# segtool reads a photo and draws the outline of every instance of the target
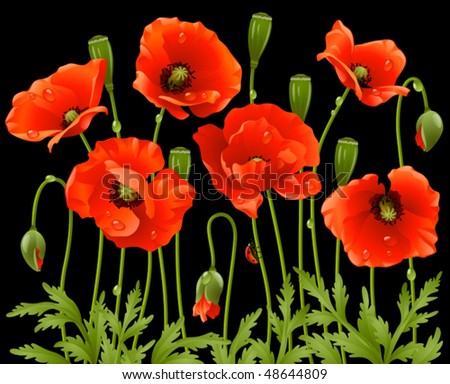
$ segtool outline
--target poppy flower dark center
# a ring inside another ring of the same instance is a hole
[[[252,161],[252,160],[256,162],[262,162],[260,161],[270,162],[270,159],[267,159],[262,156],[263,155],[260,155],[256,156],[252,156],[248,158],[248,161]]]
[[[112,184],[110,191],[110,202],[112,202],[119,208],[125,207],[131,209],[135,208],[141,204],[142,204],[143,200],[137,191],[127,186],[120,183],[119,181],[115,180]]]
[[[180,62],[175,62],[177,63],[168,64],[166,68],[163,68],[160,77],[160,85],[163,90],[167,92],[181,93],[186,89],[192,86],[192,79],[196,79],[193,75],[194,71],[190,68],[189,64]]]
[[[357,79],[360,86],[363,87],[369,87],[369,83],[373,80],[370,74],[370,70],[369,68],[358,63],[356,65],[354,64],[351,65],[351,69],[355,75]]]
[[[371,207],[370,212],[374,214],[376,220],[381,221],[385,224],[395,225],[396,221],[400,219],[403,214],[403,207],[401,203],[401,199],[399,193],[395,191],[390,191],[387,196],[380,194],[375,194],[370,200]]]
[[[78,107],[74,107],[76,108],[72,108],[65,112],[64,112],[62,117],[63,119],[61,123],[61,127],[64,129],[68,127],[82,112],[82,110]]]

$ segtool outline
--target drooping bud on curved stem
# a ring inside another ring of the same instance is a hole
[[[426,152],[430,151],[439,140],[443,132],[443,121],[441,117],[436,111],[428,110],[423,113],[418,119],[416,123],[416,133],[415,140],[418,146],[422,148]]]
[[[20,246],[22,255],[27,264],[34,270],[38,272],[41,271],[42,266],[45,255],[46,249],[46,243],[44,237],[32,226],[29,231],[26,232],[22,238]]]

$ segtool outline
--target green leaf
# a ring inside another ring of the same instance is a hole
[[[323,364],[342,364],[341,355],[339,349],[335,347],[331,341],[331,335],[328,333],[324,333],[320,335],[314,332],[312,336],[308,335],[303,335],[299,337],[306,342],[310,354],[312,350],[316,356],[322,359],[321,362]]]
[[[389,360],[386,360],[385,363],[392,363],[398,360],[405,362],[409,359],[413,359],[412,358],[417,349],[421,347],[421,344],[416,343],[412,341],[406,345],[402,345],[396,348],[395,350],[390,357]]]
[[[310,356],[310,352],[308,348],[304,346],[296,345],[296,346],[284,354],[281,359],[277,360],[277,364],[295,364],[299,363],[303,360],[301,359],[307,358]]]
[[[33,359],[40,363],[57,364],[68,364],[69,362],[61,355],[55,352],[42,347],[34,343],[30,345],[25,345],[21,347],[12,349],[10,351],[13,355],[24,356],[25,359]]]
[[[378,364],[382,363],[382,359],[380,355],[378,350],[375,350],[370,342],[361,336],[358,332],[354,331],[349,331],[348,335],[343,332],[335,333],[331,336],[331,340],[338,346],[342,346],[346,353],[348,353],[351,357],[367,359],[369,361],[374,364]]]
[[[188,337],[183,339],[177,340],[181,333],[181,328],[185,318],[180,318],[177,322],[171,324],[163,330],[161,337],[156,343],[153,349],[151,360],[152,364],[175,363],[191,363],[198,360],[198,356],[190,353],[189,351],[185,351],[182,353],[177,353],[177,349],[188,348],[195,350],[199,348],[205,348],[211,345],[217,344],[222,345],[229,342],[225,341],[217,335],[213,333],[208,333],[204,335],[192,337]]]
[[[252,329],[257,324],[257,320],[262,312],[262,308],[258,308],[256,311],[246,315],[245,318],[241,319],[238,330],[236,334],[229,347],[229,349],[225,347],[217,346],[213,346],[212,350],[214,361],[218,364],[236,364],[236,357],[239,350],[249,344],[251,335]]]
[[[307,321],[309,325],[318,324],[316,325],[323,326],[328,326],[332,323],[336,321],[335,315],[334,314],[327,311],[315,310],[310,311],[307,316]]]
[[[257,357],[255,351],[251,348],[244,348],[242,351],[241,356],[238,360],[237,363],[240,364],[255,364],[257,363],[256,359]]]
[[[68,336],[65,341],[60,341],[55,344],[55,347],[59,347],[63,349],[63,351],[69,353],[69,356],[73,357],[75,362],[81,362],[85,361],[92,364],[96,363],[94,355],[90,345],[81,337],[78,335],[75,337]]]
[[[415,364],[425,364],[430,363],[434,360],[439,357],[441,353],[439,352],[443,344],[444,343],[440,340],[441,334],[440,328],[436,328],[434,336],[430,336],[425,346],[421,345],[421,347],[416,350],[413,356],[412,363]]]
[[[349,295],[346,292],[346,288],[343,283],[342,277],[338,274],[337,274],[334,286],[332,290],[333,292],[333,297],[335,302],[335,306],[337,314],[343,318],[347,317],[346,316],[346,309],[347,303],[349,299]]]
[[[256,356],[257,359],[259,359],[259,363],[262,364],[275,364],[275,356],[273,352],[271,352],[270,347],[268,344],[260,339],[256,340],[250,339],[251,346],[249,347]]]

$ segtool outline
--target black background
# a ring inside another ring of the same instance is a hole
[[[393,39],[407,57],[407,64],[397,84],[412,76],[420,77],[426,88],[431,108],[441,114],[445,125],[448,121],[448,66],[445,51],[448,33],[444,11],[429,1],[419,10],[409,5],[394,11],[390,2],[356,4],[346,9],[340,5],[314,7],[301,1],[275,2],[249,1],[199,4],[195,2],[148,2],[126,1],[113,6],[74,3],[64,6],[37,4],[24,6],[19,2],[1,6],[0,17],[1,70],[0,75],[0,117],[7,118],[13,95],[28,88],[34,80],[48,76],[67,63],[85,64],[89,59],[87,41],[96,34],[107,35],[113,47],[115,94],[123,137],[152,138],[157,109],[132,87],[140,40],[144,27],[159,17],[177,17],[181,20],[202,22],[217,33],[243,67],[242,90],[225,110],[204,120],[192,116],[180,122],[166,112],[158,141],[167,157],[170,148],[181,145],[192,149],[196,189],[203,195],[186,214],[181,236],[183,297],[187,328],[191,335],[210,331],[221,332],[222,318],[203,324],[191,315],[197,278],[210,266],[206,231],[207,220],[215,212],[223,211],[232,215],[238,224],[238,255],[232,296],[230,335],[235,331],[241,317],[265,305],[263,285],[259,268],[248,263],[243,257],[245,247],[252,235],[250,218],[232,208],[231,203],[208,191],[206,171],[200,160],[198,148],[191,136],[199,126],[210,122],[223,126],[223,120],[230,108],[248,104],[249,58],[247,44],[248,26],[252,13],[265,12],[273,17],[272,35],[255,74],[256,103],[271,102],[289,111],[288,87],[290,76],[300,73],[311,75],[313,83],[313,98],[307,121],[319,137],[328,119],[335,100],[344,91],[330,64],[325,61],[317,62],[316,55],[325,48],[325,36],[338,18],[353,31],[356,44],[379,39]],[[0,154],[3,173],[1,192],[2,215],[0,284],[0,363],[22,363],[26,361],[9,353],[10,348],[33,342],[49,347],[58,331],[34,334],[35,318],[6,318],[6,313],[19,303],[47,300],[40,283],[58,284],[65,246],[67,217],[62,189],[58,184],[48,186],[42,196],[38,213],[38,228],[47,240],[47,252],[42,273],[33,272],[23,261],[19,247],[21,237],[29,229],[32,204],[36,189],[49,173],[66,180],[74,165],[86,160],[86,150],[78,138],[63,139],[49,155],[46,142],[31,143],[20,140],[9,134],[5,126],[0,132]],[[432,187],[441,193],[441,209],[438,233],[437,254],[425,259],[414,259],[418,287],[442,270],[443,276],[438,298],[428,310],[439,310],[439,314],[418,330],[423,342],[439,326],[444,342],[441,357],[435,362],[448,363],[449,286],[448,235],[448,135],[446,131],[432,152],[424,153],[414,143],[415,121],[423,111],[421,95],[413,91],[403,100],[402,128],[405,163],[426,175]],[[376,108],[364,106],[350,93],[330,132],[322,151],[322,164],[333,162],[335,140],[346,135],[359,140],[360,156],[353,177],[358,178],[368,173],[378,173],[383,182],[390,170],[398,166],[395,138],[395,98]],[[85,315],[89,309],[96,262],[98,233],[92,220],[81,220],[75,215],[74,241],[66,284],[67,294],[77,302]],[[397,266],[377,271],[377,311],[394,326],[399,319],[396,304],[401,285],[406,281],[407,261]],[[273,293],[280,287],[279,265],[268,205],[264,204],[259,211],[259,229]],[[287,263],[295,266],[296,254],[297,203],[276,200]],[[350,295],[349,316],[358,308],[362,285],[368,285],[369,269],[353,267],[343,252],[341,270]],[[227,278],[232,233],[226,222],[219,219],[213,228],[218,270]],[[113,306],[112,286],[116,283],[120,251],[110,243],[106,243],[101,288],[107,292],[107,301]],[[158,261],[155,253],[149,313],[156,314],[149,331],[155,339],[159,337],[162,323],[161,287]],[[319,249],[322,273],[330,287],[334,268],[334,240],[319,221]],[[147,253],[134,249],[127,252],[125,293],[139,280],[144,285]],[[170,302],[170,322],[177,319],[172,241],[164,250]],[[113,136],[110,116],[97,115],[85,135],[90,143]],[[306,250],[305,268],[313,272],[312,255]],[[323,166],[318,170],[331,181],[330,169]],[[104,91],[102,104],[109,108],[109,99]],[[327,194],[333,189],[331,182],[325,185]]]

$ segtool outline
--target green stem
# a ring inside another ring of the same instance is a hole
[[[252,64],[250,68],[249,85],[249,91],[250,103],[252,104],[256,98],[256,92],[254,88],[254,80],[256,68],[257,67],[253,65]]]
[[[396,112],[396,137],[398,156],[399,163],[399,167],[403,167],[404,163],[401,134],[400,123],[401,110],[403,98],[403,96],[399,94],[398,98]],[[415,77],[409,77],[403,84],[404,88],[412,82],[413,82],[413,87],[417,92],[421,92],[423,100],[425,110],[429,110],[428,100],[425,88],[423,84],[419,78]],[[414,284],[415,275],[413,261],[411,257],[408,261],[409,263],[409,271],[414,272],[413,278],[409,279],[410,283],[411,297],[411,302],[413,306],[415,302],[415,282]],[[417,339],[417,328],[412,328],[412,338],[415,343]]]
[[[116,285],[113,290],[113,294],[116,295],[115,315],[117,319],[119,318],[119,314],[120,310],[122,293],[123,289],[124,264],[125,262],[125,252],[126,248],[121,248],[120,259],[119,271],[118,280]],[[113,345],[115,344],[117,335],[114,332],[113,339]]]
[[[370,302],[374,309],[375,311],[375,304],[376,306],[375,297],[375,268],[371,267],[370,270]],[[375,312],[376,314],[376,311]]]
[[[73,211],[68,209],[68,225],[66,246],[64,259],[61,271],[60,280],[60,288],[64,290],[67,273],[72,241],[73,231]],[[66,184],[63,180],[52,175],[48,175],[38,188],[35,195],[32,207],[31,222],[31,228],[36,229],[37,216],[37,212],[41,195],[45,186],[52,182],[56,182],[60,184],[65,189]],[[62,341],[66,341],[66,329],[64,324],[61,328]],[[65,356],[66,360],[70,361],[68,352],[65,350]]]
[[[140,321],[143,317],[145,313],[146,308],[148,301],[150,289],[152,272],[152,262],[153,264],[152,256],[152,252],[148,252],[147,255],[147,268],[146,283],[143,296],[142,303],[139,316]],[[137,344],[139,335],[135,335],[133,341],[133,349],[136,349]]]
[[[286,268],[284,255],[281,238],[277,219],[275,208],[272,197],[270,191],[266,191],[266,194],[270,209],[270,211],[274,228],[279,256],[281,268],[283,283],[286,279]]]
[[[310,218],[308,221],[309,225],[308,226],[311,230],[312,241],[313,255],[317,280],[321,285],[321,278],[319,258],[318,254],[317,241],[315,213],[315,199],[313,195],[310,199]],[[323,132],[319,141],[319,154],[321,150],[323,145],[323,144],[330,129],[334,121],[350,90],[350,88],[346,88],[342,96],[338,98],[339,102],[336,103],[336,108],[332,112],[329,120]],[[317,172],[317,166],[313,166],[313,172]]]
[[[304,271],[304,209],[304,200],[300,198],[298,208],[299,206],[298,225],[298,268],[299,272]],[[299,278],[299,290],[300,304],[300,308],[304,308],[306,304],[305,300],[304,289],[302,279]],[[303,326],[303,333],[306,337],[309,334],[308,329],[308,325],[305,323]],[[314,361],[311,353],[308,358],[309,358],[309,363],[313,365]]]
[[[162,251],[162,247],[158,247],[158,254],[160,269],[162,287],[163,301],[164,326],[164,329],[166,329],[168,325],[168,301],[167,286],[165,270],[163,253]]]
[[[121,132],[120,134],[121,128],[121,123],[119,122],[117,110],[114,93],[113,88],[114,87],[108,88],[107,86],[107,89],[110,99],[113,115],[113,119],[114,119],[112,128],[114,133],[116,133],[116,137],[119,138],[121,137]]]
[[[266,299],[267,315],[268,316],[267,323],[267,343],[270,347],[271,339],[271,335],[272,329],[270,321],[270,314],[272,310],[271,296],[268,278],[266,269],[262,253],[258,234],[257,225],[257,219],[252,218],[252,222],[253,236],[255,244],[256,251],[258,255],[259,264],[260,266],[264,283]]]
[[[83,133],[79,133],[81,134],[79,135],[83,142],[83,143],[85,146],[88,152],[92,151],[92,149],[87,140],[84,134]]]
[[[102,230],[100,228],[99,233],[98,250],[97,254],[97,258],[96,273],[94,282],[94,286],[91,305],[91,311],[90,322],[92,322],[92,316],[94,307],[97,301],[99,288],[101,271],[102,265],[103,252],[104,244],[104,234]]]
[[[157,114],[155,118],[156,124],[154,132],[153,141],[155,143],[157,143],[160,129],[164,114],[165,110],[165,108],[161,108],[159,113]]]
[[[228,332],[229,314],[231,298],[232,287],[234,272],[236,255],[237,241],[237,230],[236,225],[234,221],[231,216],[225,213],[220,212],[211,216],[207,224],[207,234],[210,251],[211,259],[211,267],[215,268],[215,254],[211,230],[212,223],[217,217],[222,217],[228,220],[232,228],[233,234],[232,249],[231,254],[229,274],[227,285],[226,299],[225,304],[224,316],[223,331],[223,336],[224,340],[228,340]]]
[[[175,235],[175,257],[176,279],[176,283],[177,297],[179,317],[184,319],[183,305],[182,296],[181,277],[180,266],[180,235],[178,231]],[[182,338],[186,338],[185,322],[183,320],[182,329]]]

